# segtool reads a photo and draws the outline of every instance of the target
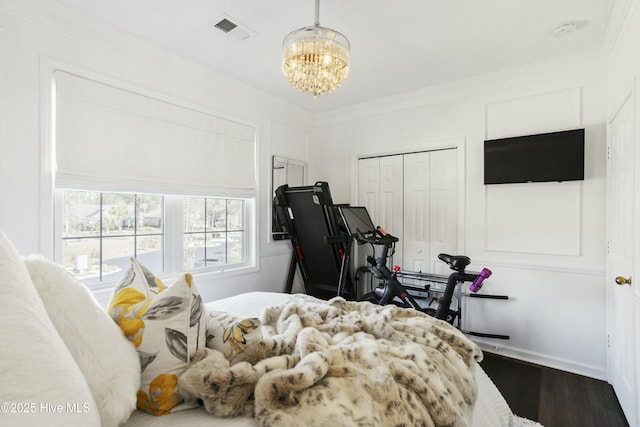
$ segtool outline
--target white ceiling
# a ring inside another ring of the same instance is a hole
[[[294,29],[314,24],[315,0],[54,0],[93,16],[104,22],[274,95],[311,111],[324,112],[410,91],[583,50],[602,48],[614,0],[322,0],[320,4],[320,24],[343,33],[351,41],[351,74],[340,89],[317,100],[290,87],[281,71],[281,46],[283,38]],[[244,40],[239,40],[213,27],[225,15],[254,31],[254,36]],[[556,27],[567,22],[578,22],[579,31],[556,38],[552,33]]]

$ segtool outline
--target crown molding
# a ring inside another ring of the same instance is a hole
[[[481,75],[456,81],[428,87],[398,95],[383,98],[370,102],[322,113],[317,113],[315,125],[319,127],[363,118],[381,114],[385,114],[445,102],[471,97],[504,89],[518,87],[554,78],[582,73],[606,66],[607,57],[603,49],[596,48],[523,65],[504,69]]]
[[[613,9],[610,15],[603,43],[603,49],[610,55],[616,48],[621,36],[626,30],[629,24],[629,18],[633,16],[633,12],[640,2],[640,0],[615,0]]]

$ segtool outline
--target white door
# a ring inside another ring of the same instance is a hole
[[[430,166],[431,183],[430,188],[430,245],[429,250],[430,272],[438,274],[449,274],[449,268],[442,262],[438,261],[437,256],[441,253],[458,254],[458,184],[457,149],[431,151]]]
[[[410,271],[429,273],[431,263],[430,254],[430,217],[429,213],[430,207],[430,152],[423,152],[405,155],[404,186],[404,203],[405,207],[404,218],[404,239],[403,243],[404,260],[403,269]]]
[[[640,332],[638,321],[640,317],[639,301],[640,275],[636,274],[638,266],[635,262],[639,237],[636,204],[638,198],[635,195],[636,185],[635,166],[636,156],[634,136],[634,114],[633,97],[629,97],[609,124],[608,132],[609,136],[607,190],[608,231],[607,282],[608,376],[627,418],[630,426],[638,426],[640,422],[638,412],[638,384],[639,368],[638,339],[636,334]]]
[[[458,219],[457,202],[457,151],[452,149],[408,154],[404,156],[405,171],[404,176],[404,238],[403,245],[404,263],[403,267],[408,270],[429,273],[445,274],[447,269],[444,263],[437,261],[438,254],[443,253],[457,254],[457,223]]]
[[[395,252],[387,267],[391,268],[393,264],[402,265],[403,261],[402,245],[403,237],[403,157],[400,155],[380,157],[380,198],[379,213],[376,225],[380,225],[389,233],[399,239],[399,243],[395,246]]]
[[[392,263],[401,266],[404,270],[443,274],[448,272],[443,263],[437,261],[437,254],[442,253],[456,253],[458,238],[458,191],[457,149],[449,149],[365,159],[360,159],[358,163],[358,203],[367,208],[375,225],[380,225],[393,235],[400,239]]]
[[[358,163],[358,205],[366,207],[372,219],[374,225],[383,227],[386,231],[402,240],[403,190],[403,162],[402,155],[360,159]],[[401,246],[397,245],[395,254],[392,263],[397,264],[401,263],[402,255]]]
[[[358,160],[358,205],[366,207],[375,225],[378,224],[378,217],[380,189],[380,183],[379,158],[368,158]]]

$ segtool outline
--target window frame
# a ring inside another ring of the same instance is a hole
[[[208,279],[227,277],[257,271],[257,241],[255,220],[256,216],[256,195],[218,194],[194,195],[156,194],[147,192],[117,191],[101,189],[76,188],[66,185],[53,188],[54,197],[53,204],[54,211],[53,238],[53,257],[56,262],[62,263],[62,214],[63,206],[62,199],[64,191],[89,191],[103,193],[132,194],[150,194],[162,196],[164,201],[163,212],[163,256],[162,260],[164,271],[153,272],[163,279],[168,280],[178,277],[181,273],[188,272],[197,277]],[[183,269],[184,243],[184,200],[187,198],[219,199],[230,200],[243,200],[244,206],[244,262],[238,263],[204,267],[187,270]],[[121,278],[111,280],[86,280],[81,282],[93,291],[113,288]]]

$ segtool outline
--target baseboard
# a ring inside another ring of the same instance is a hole
[[[494,341],[485,341],[480,338],[474,337],[470,337],[483,351],[494,354],[504,356],[523,361],[580,375],[605,381],[607,380],[606,367],[585,364],[570,360],[521,349],[509,346],[502,343],[498,344]]]

